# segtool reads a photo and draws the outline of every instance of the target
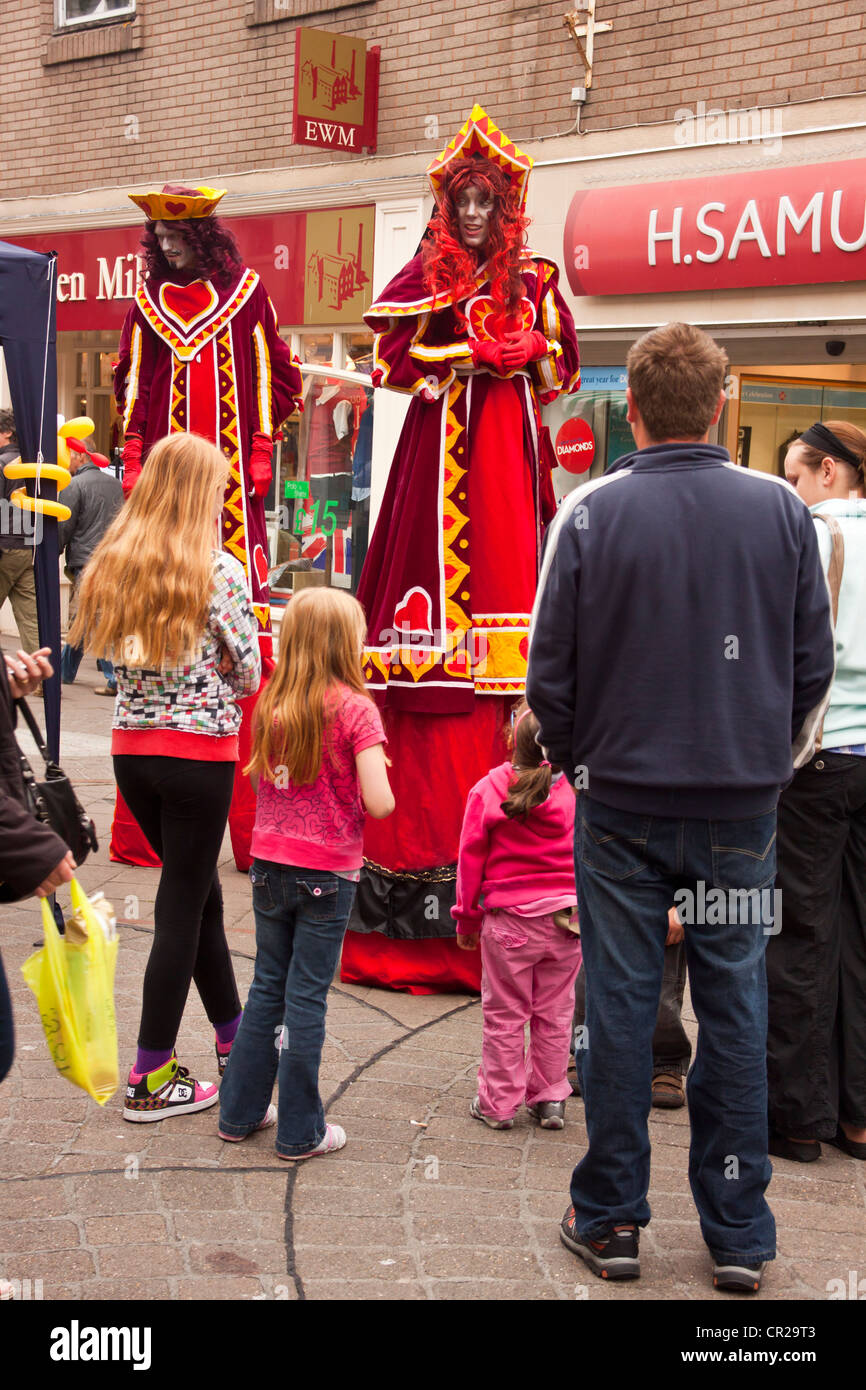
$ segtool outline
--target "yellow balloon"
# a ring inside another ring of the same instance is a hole
[[[67,469],[59,465],[44,463],[40,466],[34,463],[25,463],[20,460],[6,465],[4,472],[10,479],[29,478],[39,478],[48,481],[56,482],[60,491],[71,483],[71,475]],[[13,499],[19,495],[26,495],[23,489],[11,495]]]
[[[68,469],[70,464],[70,452],[64,437],[58,434],[57,443],[58,464],[62,465],[64,468]]]
[[[77,417],[67,422],[57,430],[60,438],[74,438],[82,441],[95,431],[95,423],[88,417]]]
[[[71,510],[62,503],[40,498],[34,498],[30,496],[22,489],[18,489],[11,494],[10,501],[23,509],[55,517],[59,520],[67,520],[71,515]]]

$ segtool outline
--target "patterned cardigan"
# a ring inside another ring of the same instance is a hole
[[[206,627],[199,645],[181,664],[158,670],[116,663],[118,694],[114,713],[112,752],[218,759],[236,758],[241,714],[235,699],[255,693],[260,682],[261,664],[256,622],[247,590],[243,568],[238,560],[223,551],[214,551],[214,581]],[[224,675],[218,668],[225,652],[232,657],[233,669]]]

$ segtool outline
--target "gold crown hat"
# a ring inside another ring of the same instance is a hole
[[[428,167],[427,173],[437,205],[442,201],[446,173],[456,161],[480,155],[499,165],[519,192],[521,209],[525,206],[529,176],[533,163],[532,158],[517,147],[504,133],[477,102],[463,126]]]
[[[129,193],[128,197],[142,210],[149,221],[166,221],[199,219],[211,216],[226,191],[202,186],[191,188],[179,185],[165,184],[162,189],[139,194]]]

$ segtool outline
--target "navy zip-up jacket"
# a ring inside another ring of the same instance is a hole
[[[809,509],[790,486],[772,475],[735,466],[726,450],[713,445],[668,443],[637,451],[565,498],[548,534],[530,632],[527,699],[540,724],[539,743],[591,796],[617,809],[665,816],[740,819],[770,811],[794,770],[811,755],[833,680],[834,655],[828,590]]]

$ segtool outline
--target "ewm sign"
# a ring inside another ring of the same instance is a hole
[[[296,35],[293,142],[320,148],[375,152],[377,139],[379,64],[380,48],[367,48],[365,41],[317,29],[297,28]]]

